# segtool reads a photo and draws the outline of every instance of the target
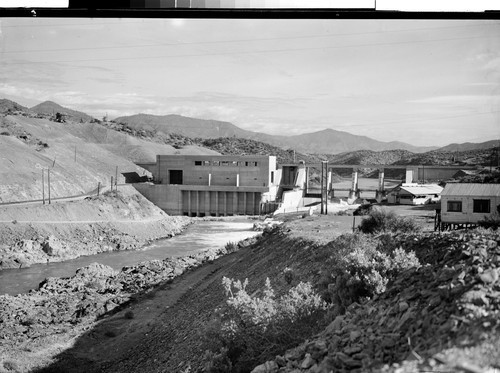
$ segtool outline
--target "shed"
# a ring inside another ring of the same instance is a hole
[[[402,184],[389,192],[387,198],[388,203],[415,205],[421,205],[435,202],[438,200],[443,188],[436,184]]]
[[[441,222],[448,224],[475,224],[479,221],[499,213],[500,205],[500,184],[457,183],[448,183],[445,187],[441,194]]]

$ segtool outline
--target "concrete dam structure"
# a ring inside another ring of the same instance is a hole
[[[153,183],[133,184],[138,191],[170,215],[207,216],[259,215],[262,203],[275,201],[282,170],[276,169],[276,156],[254,156],[158,155],[155,163],[137,164],[153,173]]]

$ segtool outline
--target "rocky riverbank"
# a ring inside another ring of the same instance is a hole
[[[470,232],[453,232],[443,235],[429,235],[402,242],[408,250],[414,250],[423,266],[405,271],[389,284],[385,292],[361,304],[354,303],[349,306],[345,314],[338,316],[321,334],[292,350],[255,368],[251,373],[294,372],[424,372],[465,372],[470,373],[493,372],[500,367],[500,233],[479,230]]]
[[[186,217],[170,217],[130,187],[122,187],[119,192],[114,192],[77,201],[44,205],[14,206],[0,208],[0,269],[27,267],[35,263],[58,262],[86,255],[92,255],[109,251],[137,249],[155,240],[179,234],[192,220]]]
[[[58,352],[60,348],[71,344],[71,339],[78,336],[86,330],[101,316],[121,307],[154,288],[161,283],[168,282],[185,272],[228,253],[225,248],[207,250],[187,257],[148,261],[116,271],[110,267],[96,263],[79,269],[72,278],[48,278],[40,284],[39,288],[28,293],[15,296],[4,295],[0,296],[0,313],[2,317],[0,324],[0,349],[4,352],[0,358],[0,372],[18,371],[23,372],[50,362],[50,358]],[[249,244],[252,238],[237,244],[241,247]]]

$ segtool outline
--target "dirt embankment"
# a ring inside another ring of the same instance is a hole
[[[0,269],[26,267],[32,264],[67,260],[84,255],[91,255],[108,251],[136,249],[153,240],[178,234],[191,220],[185,217],[170,217],[129,186],[123,186],[116,192],[109,192],[102,195],[71,202],[64,202],[42,205],[4,206],[0,208]]]

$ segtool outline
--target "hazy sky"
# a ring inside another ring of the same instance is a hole
[[[48,99],[100,118],[107,113],[110,118],[138,113],[163,115],[172,113],[199,118],[229,121],[244,129],[274,134],[291,135],[331,128],[384,141],[398,140],[417,145],[444,145],[454,142],[478,142],[500,138],[500,21],[362,20],[341,20],[121,19],[84,19],[2,18],[0,22],[0,96],[30,107]]]

